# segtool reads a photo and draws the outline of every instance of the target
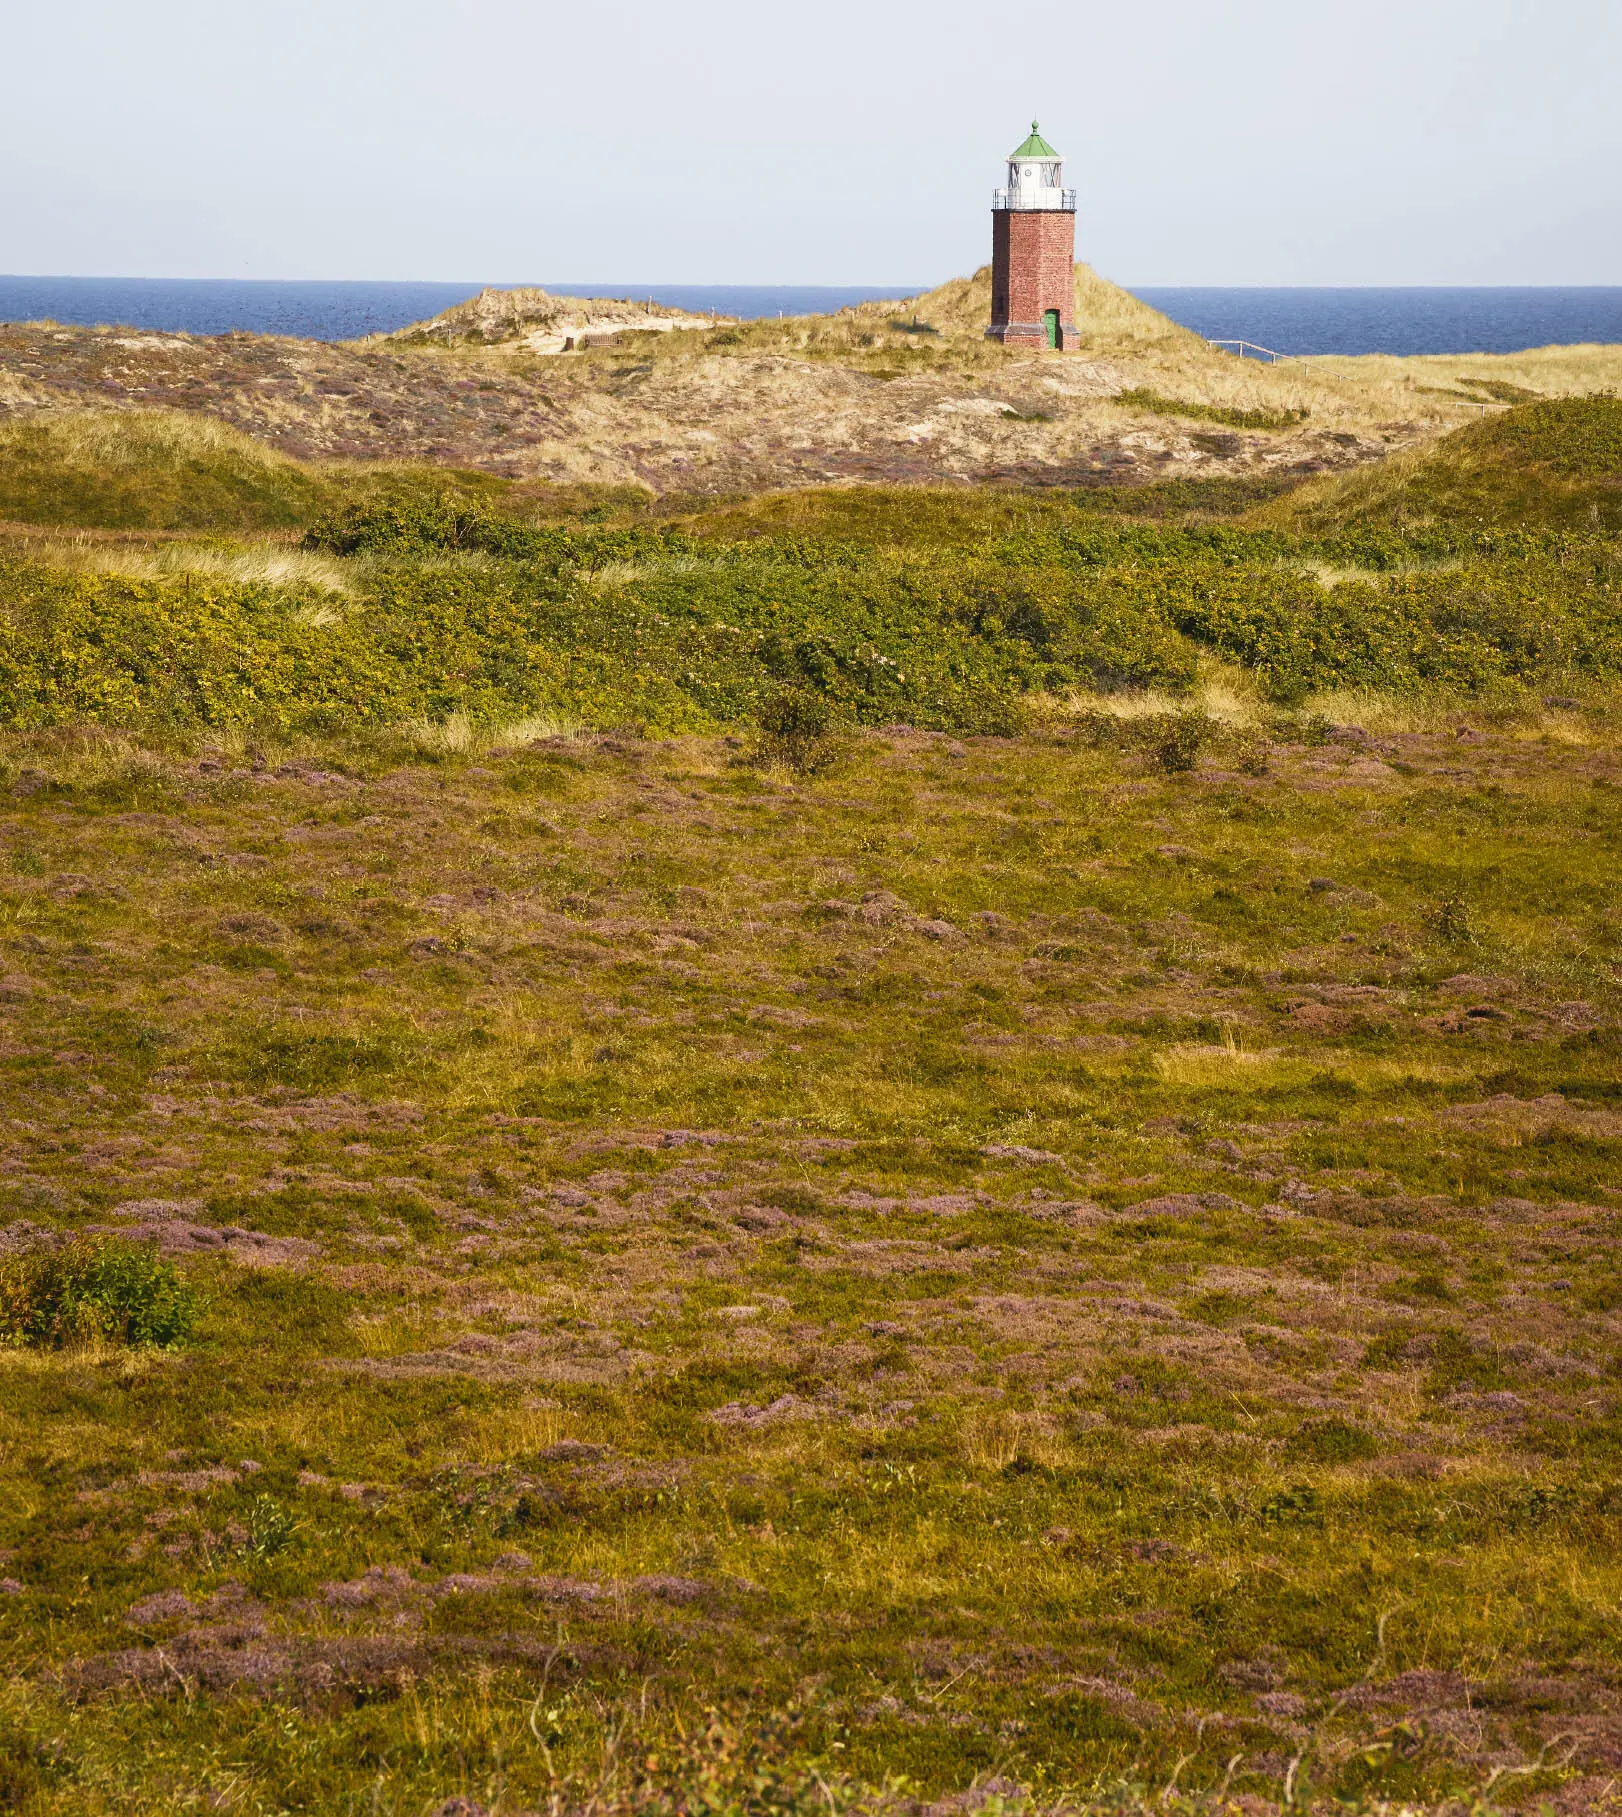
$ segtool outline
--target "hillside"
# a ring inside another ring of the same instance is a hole
[[[404,336],[341,346],[241,335],[207,339],[44,325],[0,327],[0,416],[15,420],[82,410],[166,410],[205,414],[301,461],[421,463],[530,482],[641,487],[659,495],[745,493],[842,483],[1080,485],[1137,484],[1181,475],[1286,480],[1361,466],[1470,420],[1494,383],[1557,396],[1622,381],[1622,352],[1598,348],[1456,362],[1450,378],[1436,362],[1316,362],[1270,366],[1218,352],[1080,266],[1077,308],[1088,342],[1079,355],[1031,355],[985,341],[989,279],[984,272],[911,300],[804,318],[695,327],[672,315],[620,323],[603,344],[544,354],[574,302],[492,293]],[[617,306],[579,303],[580,320]]]
[[[606,344],[620,334],[712,329],[714,320],[657,304],[614,299],[585,299],[552,295],[541,289],[488,289],[438,316],[374,340],[406,346],[491,346],[514,352],[550,355]]]
[[[395,497],[427,489],[437,496],[449,489],[484,498],[502,492],[502,481],[480,474],[378,463],[304,463],[208,414],[171,409],[107,410],[42,411],[0,419],[0,523],[98,531],[209,531],[247,533],[301,528],[321,513],[362,498]]]
[[[1304,486],[1256,513],[1254,522],[1319,535],[1355,526],[1384,526],[1414,530],[1435,526],[1528,527],[1614,533],[1622,529],[1622,401],[1610,394],[1518,403],[1433,443],[1408,450],[1351,475]]]
[[[0,1801],[21,1817],[202,1809],[795,1817],[1002,1811],[1276,1813],[1333,1796],[1336,1811],[1475,1809],[1507,1765],[1542,1809],[1600,1810],[1622,1740],[1615,1473],[1618,1319],[1615,852],[1622,774],[1614,741],[1313,730],[1277,724],[1259,755],[1168,771],[1145,742],[878,735],[823,778],[745,764],[718,738],[414,735],[298,741],[6,733],[0,1277],[0,1353]],[[60,1332],[51,1286],[109,1256],[124,1270]],[[93,1323],[100,1303],[164,1317],[156,1342]]]

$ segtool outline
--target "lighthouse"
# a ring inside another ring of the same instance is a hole
[[[993,191],[992,319],[986,335],[1009,346],[1072,351],[1079,343],[1074,318],[1074,262],[1076,190],[1063,187],[1062,156],[1042,137],[1034,120],[1029,137],[1007,158],[1007,186]]]

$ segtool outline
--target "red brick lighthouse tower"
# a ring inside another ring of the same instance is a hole
[[[1069,350],[1079,345],[1074,319],[1074,239],[1076,191],[1062,187],[1062,157],[1041,137],[1034,121],[1030,135],[1008,158],[1008,185],[993,192],[992,320],[987,335],[1009,346]]]

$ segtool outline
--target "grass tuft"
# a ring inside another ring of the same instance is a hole
[[[1192,400],[1181,400],[1164,396],[1150,388],[1137,387],[1115,393],[1111,401],[1124,407],[1160,416],[1210,422],[1233,428],[1257,430],[1281,430],[1294,427],[1310,418],[1310,408],[1305,406],[1279,409],[1245,408]]]

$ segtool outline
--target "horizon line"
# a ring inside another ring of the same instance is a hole
[[[576,280],[197,276],[161,276],[112,273],[42,273],[0,272],[0,282],[58,282],[159,284],[334,285],[503,289],[549,289],[571,285],[581,289],[620,290],[632,294],[660,289],[716,290],[870,290],[878,301],[890,296],[910,297],[956,280],[949,278],[926,284],[886,285],[853,280],[847,282],[754,279],[745,281],[655,280]],[[1622,291],[1622,283],[1565,283],[1554,281],[1531,283],[1299,283],[1134,282],[1127,280],[1108,280],[1131,292],[1154,290],[1255,291]]]

